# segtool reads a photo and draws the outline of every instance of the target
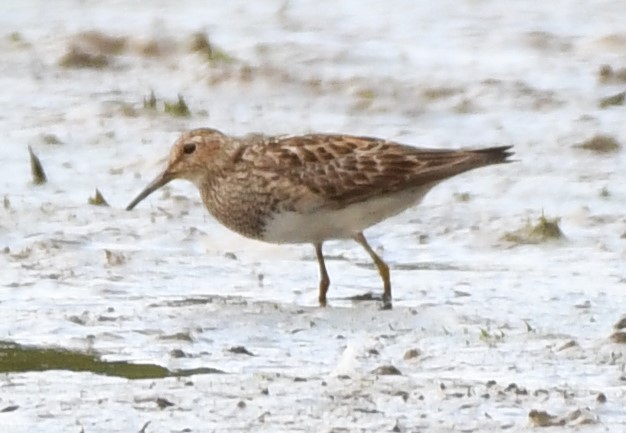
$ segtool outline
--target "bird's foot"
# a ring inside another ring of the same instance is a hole
[[[391,310],[392,308],[392,301],[391,296],[387,296],[383,295],[382,298],[382,303],[380,307],[380,310]]]

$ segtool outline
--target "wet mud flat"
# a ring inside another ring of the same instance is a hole
[[[620,425],[622,391],[619,375],[619,344],[608,338],[597,341],[552,333],[515,320],[486,324],[483,318],[464,316],[472,309],[460,302],[416,308],[398,306],[392,311],[380,311],[371,303],[335,308],[300,307],[218,296],[160,301],[149,306],[143,322],[166,323],[158,316],[176,314],[197,325],[194,329],[176,328],[182,319],[172,319],[172,328],[132,329],[123,317],[109,316],[108,323],[117,321],[130,333],[144,334],[143,344],[115,348],[115,341],[105,332],[93,335],[94,346],[109,344],[108,355],[96,356],[96,349],[65,349],[65,368],[51,361],[62,351],[41,353],[41,365],[48,363],[50,370],[30,367],[7,375],[3,387],[3,415],[17,431],[25,431],[32,423],[59,431],[70,428],[125,430],[149,424],[145,431],[168,429],[178,431],[228,428],[238,430],[317,431],[398,431],[431,428],[447,431],[519,430],[532,426],[583,426]],[[89,372],[95,361],[83,362],[87,352],[100,363],[119,367]],[[150,348],[151,358],[158,365],[148,366],[134,350]],[[102,317],[81,325],[95,332]],[[2,366],[6,370],[7,347],[1,346]],[[134,359],[120,370],[118,358]],[[86,365],[82,371],[64,371],[78,365]],[[34,348],[20,347],[33,358]],[[568,380],[554,382],[555,374]],[[135,375],[127,369],[133,364]]]
[[[237,1],[207,9],[201,2],[108,5],[63,1],[43,21],[37,8],[10,1],[2,18],[2,128],[0,194],[0,422],[8,432],[305,431],[323,432],[382,431],[535,431],[544,427],[592,432],[624,429],[624,290],[626,283],[626,186],[623,116],[626,35],[613,17],[626,15],[618,1],[573,8],[565,21],[535,18],[558,16],[559,5],[522,2],[507,8],[493,2],[420,5],[405,1],[394,11],[380,3],[345,2],[339,7],[272,2],[250,4]],[[391,267],[395,309],[381,312],[375,301],[354,301],[364,293],[380,294],[378,274],[356,244],[346,241],[329,242],[330,308],[317,308],[317,267],[311,246],[273,246],[247,240],[228,232],[207,215],[191,185],[172,183],[131,213],[122,210],[146,182],[162,169],[171,141],[184,129],[211,126],[231,134],[337,132],[378,136],[425,147],[475,147],[514,144],[517,163],[466,174],[433,189],[422,205],[369,230],[368,239]]]

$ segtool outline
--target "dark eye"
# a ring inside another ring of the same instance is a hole
[[[188,143],[183,145],[183,151],[185,154],[189,154],[193,153],[196,149],[196,144],[194,143]]]

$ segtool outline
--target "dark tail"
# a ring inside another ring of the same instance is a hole
[[[480,157],[479,161],[481,162],[480,166],[488,165],[515,162],[509,158],[515,153],[511,150],[513,146],[501,146],[472,150],[468,151]]]
[[[415,179],[420,181],[431,180],[440,181],[462,173],[482,167],[497,164],[515,162],[509,158],[513,155],[512,146],[498,146],[489,148],[475,149],[447,150],[428,152],[428,158],[431,162],[431,168],[418,173]],[[420,155],[421,159],[426,159],[426,153]]]

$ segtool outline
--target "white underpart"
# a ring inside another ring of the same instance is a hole
[[[263,240],[272,243],[317,243],[332,239],[341,239],[350,238],[369,227],[378,223],[420,203],[432,186],[429,186],[374,198],[366,201],[353,204],[341,209],[336,210],[322,209],[308,213],[286,212],[275,214],[266,224]]]

